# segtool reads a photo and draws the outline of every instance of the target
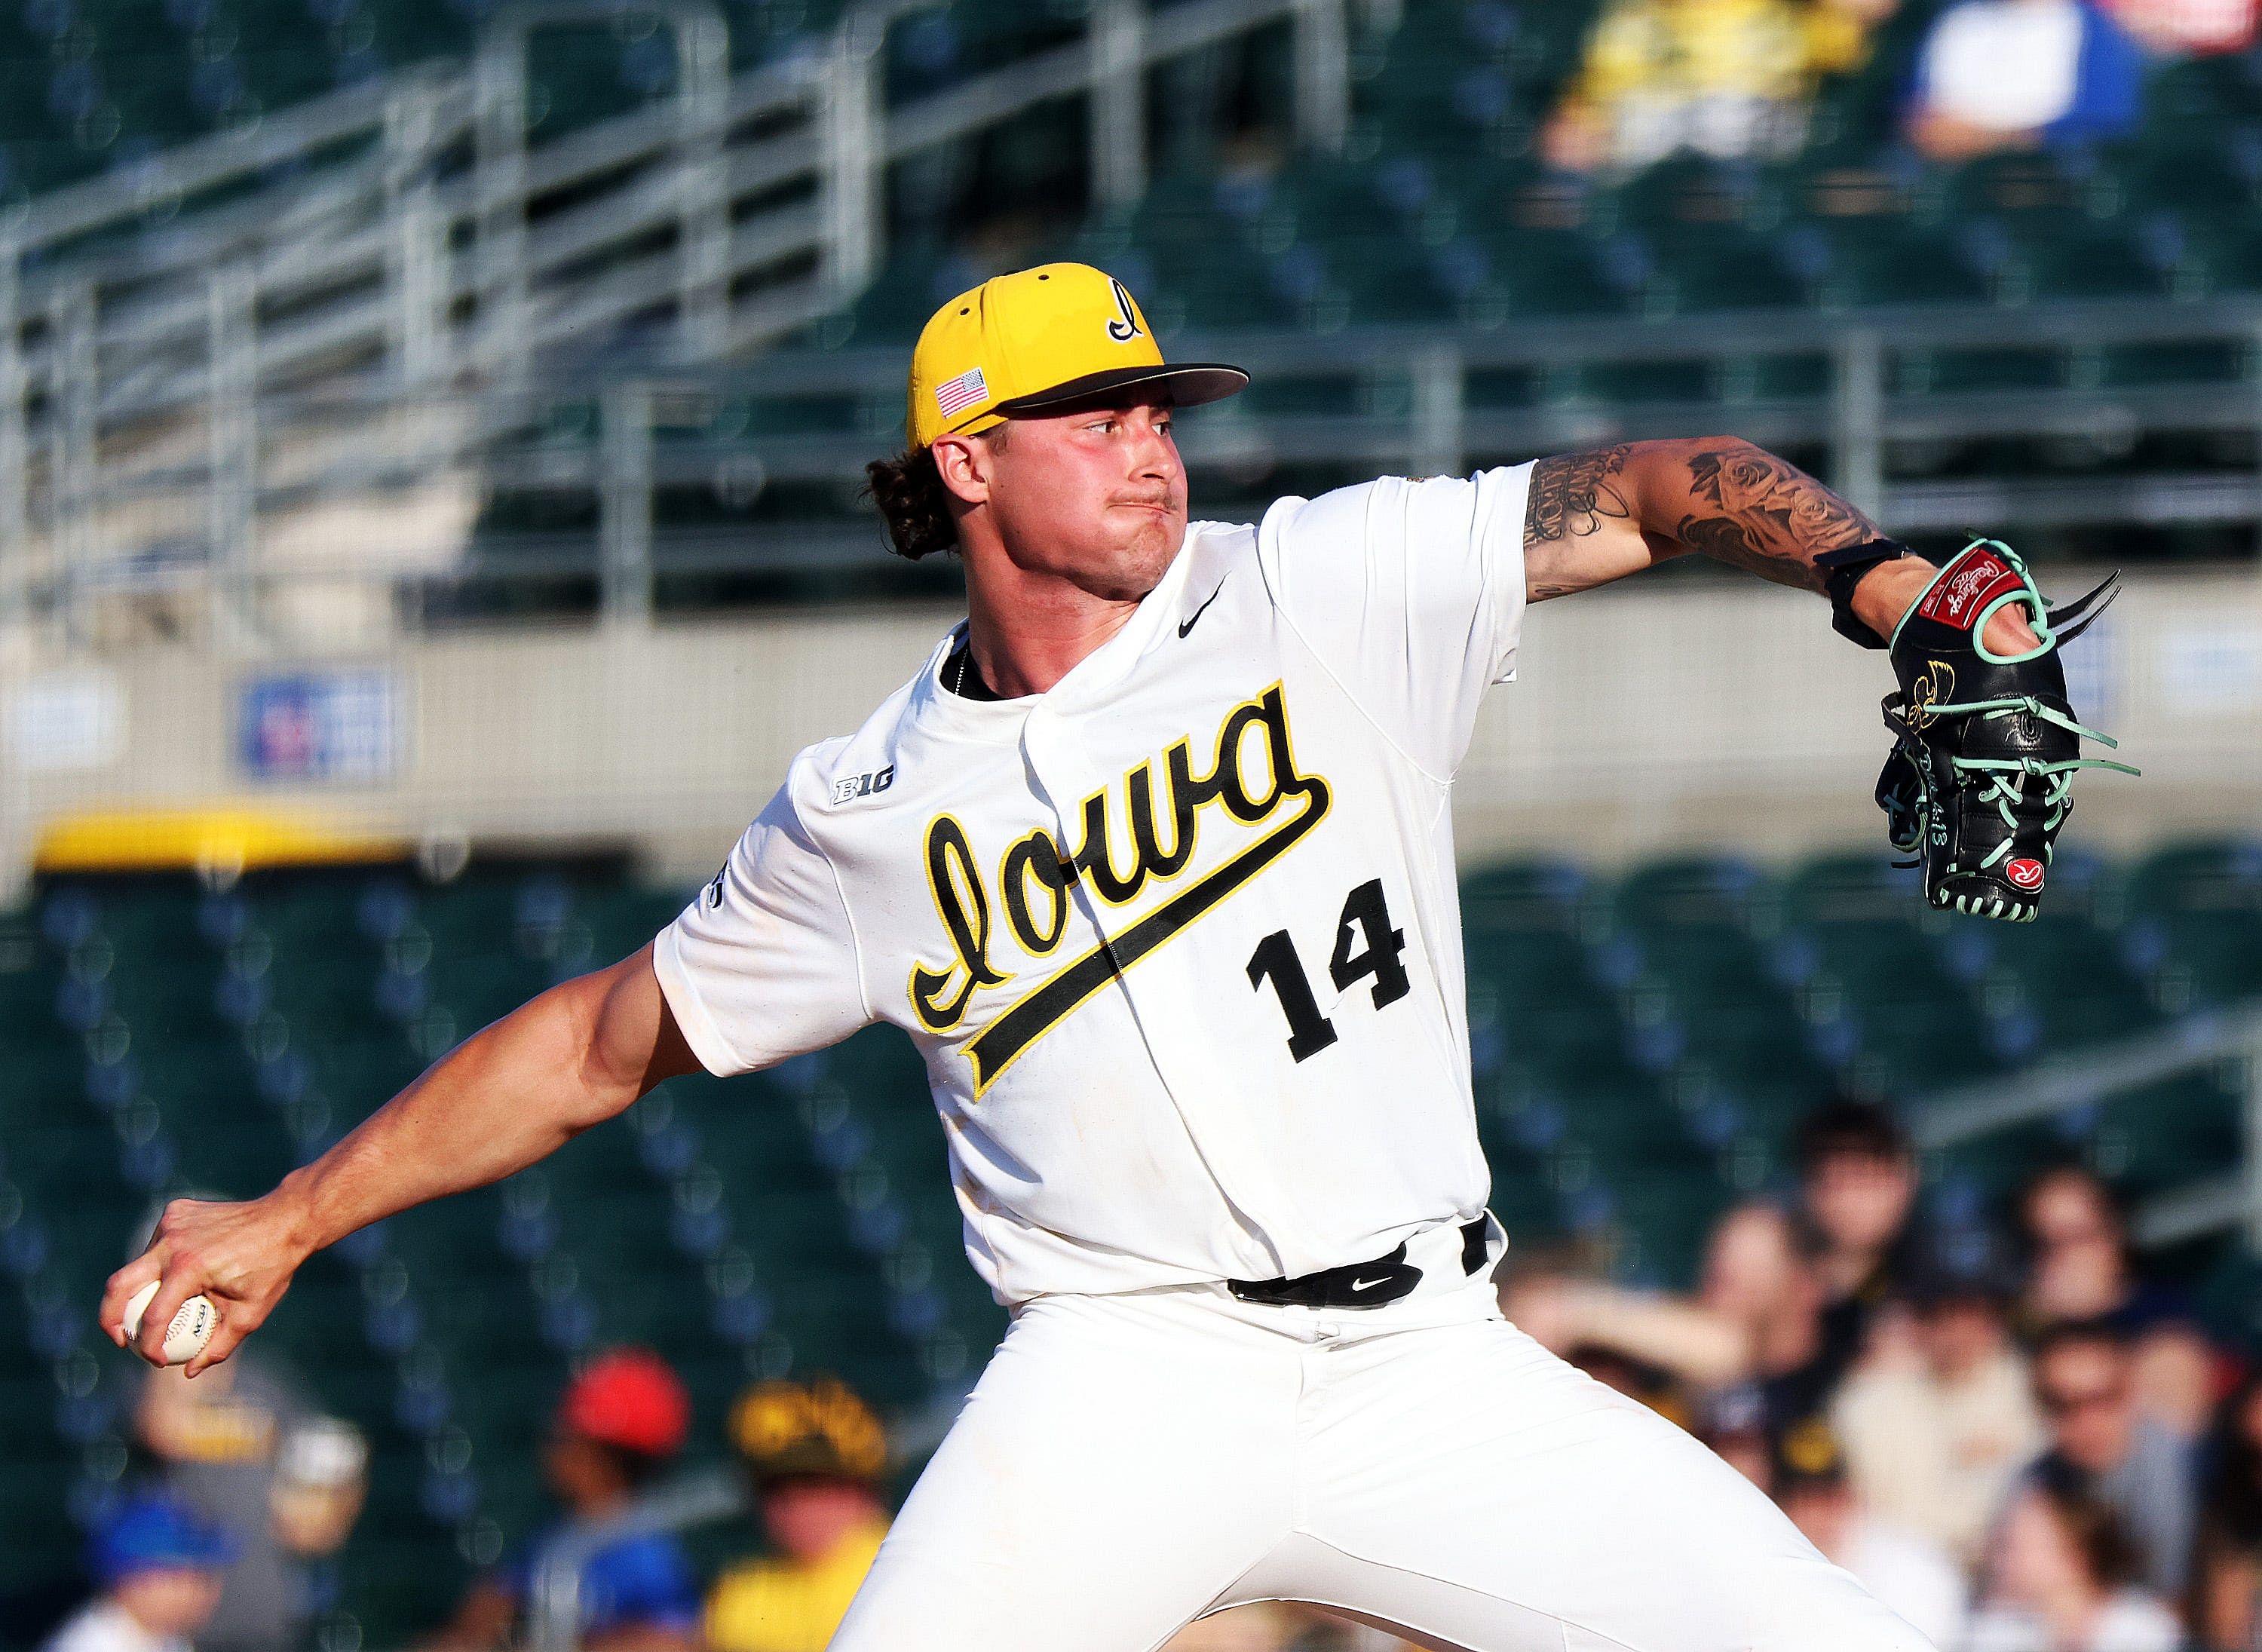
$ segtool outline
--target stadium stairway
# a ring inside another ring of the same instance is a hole
[[[1764,308],[2196,296],[2262,282],[2252,206],[2262,189],[2262,54],[2163,63],[2152,71],[2143,127],[2114,142],[1928,166],[1898,141],[1898,108],[1937,0],[1911,0],[1876,32],[1862,62],[1824,83],[1796,155],[1734,162],[1680,155],[1631,174],[1578,177],[1547,167],[1538,138],[1576,68],[1599,4],[1512,6],[1495,0],[1413,0],[1394,27],[1355,47],[1352,135],[1339,158],[1257,150],[1189,166],[1168,161],[1135,205],[1098,208],[1064,234],[952,244],[914,234],[854,304],[801,335],[803,348],[908,343],[937,303],[998,270],[1054,256],[1099,262],[1139,291],[1158,332],[1272,328],[1324,335],[1357,324],[1451,324],[1482,331],[1553,317],[1702,314]],[[1898,386],[1941,391],[2215,381],[2244,371],[2235,349],[1909,352],[1893,364]],[[1574,372],[1518,387],[1517,401],[1747,400],[1819,382],[1821,362],[1761,357],[1746,361]],[[980,18],[983,8],[961,0],[899,24],[897,34]]]
[[[1004,1317],[967,1266],[922,1061],[897,1032],[875,1028],[831,1050],[757,1076],[672,1080],[630,1112],[500,1186],[402,1215],[314,1259],[254,1346],[372,1440],[371,1503],[342,1567],[336,1617],[374,1646],[429,1627],[464,1582],[542,1515],[536,1446],[571,1362],[594,1347],[633,1340],[662,1349],[693,1389],[700,1449],[715,1453],[729,1399],[753,1377],[832,1370],[898,1412],[962,1390],[1004,1328]],[[2262,992],[2262,844],[2177,844],[2126,865],[2066,856],[2042,920],[2026,927],[1958,922],[1920,908],[1907,875],[1871,856],[1830,857],[1775,871],[1724,858],[1668,858],[1609,876],[1563,863],[1516,863],[1473,873],[1463,888],[1477,1122],[1495,1169],[1494,1203],[1520,1248],[1572,1244],[1630,1281],[1686,1285],[1711,1221],[1733,1200],[1782,1187],[1797,1119],[1833,1095],[1897,1100],[2016,1068],[2030,1058]],[[448,884],[393,868],[254,873],[225,891],[162,876],[47,882],[0,927],[0,1273],[23,1309],[0,1317],[0,1445],[12,1468],[0,1492],[0,1622],[32,1621],[72,1590],[80,1527],[132,1472],[133,1366],[95,1335],[90,1307],[160,1199],[185,1191],[246,1196],[316,1154],[459,1039],[558,978],[636,949],[684,898],[586,867],[478,863]],[[2239,1153],[2237,1100],[2202,1074],[1937,1153],[1927,1179],[1945,1216],[1985,1215],[2041,1162],[2079,1154],[2133,1194],[2173,1186]],[[2194,1288],[2222,1304],[2244,1301],[2228,1253]]]

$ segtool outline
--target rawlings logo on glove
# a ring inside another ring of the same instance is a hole
[[[2086,767],[2138,773],[2127,764],[2078,754],[2084,737],[2112,748],[2117,741],[2074,720],[2057,651],[2087,627],[2117,594],[2116,574],[2063,610],[2052,610],[2016,553],[1997,540],[1975,541],[1943,568],[1897,626],[1889,651],[1901,689],[1883,702],[1884,719],[1896,739],[1876,788],[1893,847],[1923,866],[1926,898],[1932,905],[2013,922],[2035,918],[2055,840],[2071,812],[2072,774]],[[2011,602],[2024,602],[2040,646],[2022,654],[1997,656],[1981,640],[1996,611]]]

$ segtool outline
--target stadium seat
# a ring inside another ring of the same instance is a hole
[[[2169,994],[2171,1007],[2228,1002],[2262,992],[2262,848],[2244,841],[2214,841],[2183,845],[2158,851],[2134,869],[2129,885],[2132,941],[2140,966],[2151,969]]]
[[[329,1408],[368,1430],[375,1452],[370,1512],[344,1566],[338,1620],[405,1639],[430,1627],[479,1554],[523,1534],[548,1507],[534,1456],[572,1360],[609,1342],[648,1343],[683,1370],[710,1448],[731,1396],[757,1376],[837,1372],[890,1408],[963,1386],[1005,1323],[967,1263],[924,1062],[899,1031],[878,1028],[820,1056],[732,1080],[687,1076],[507,1183],[404,1214],[311,1263],[272,1322],[265,1345]],[[1472,870],[1462,885],[1477,1125],[1494,1170],[1492,1203],[1523,1246],[1575,1240],[1632,1282],[1686,1286],[1712,1223],[1731,1201],[1781,1181],[1799,1118],[1846,1089],[1903,1103],[2059,1050],[2262,991],[2262,852],[2236,839],[2172,845],[2129,864],[2063,856],[2044,920],[2028,927],[1956,924],[1926,912],[1882,854],[1821,858],[1777,871],[1714,856],[1670,856],[1610,873],[1538,860]],[[59,1433],[54,1353],[91,1343],[82,1314],[161,1192],[191,1183],[250,1193],[383,1100],[424,1058],[411,1041],[447,1003],[501,1002],[575,955],[626,952],[675,914],[684,891],[642,889],[615,874],[513,868],[431,886],[406,873],[265,874],[225,898],[159,882],[56,884],[0,921],[0,1047],[15,1080],[0,1096],[0,1252],[47,1309],[0,1326],[0,1452],[21,1468],[0,1498],[0,1535],[25,1527],[0,1576],[0,1604],[56,1584],[77,1538],[54,1535],[54,1510],[84,1491],[86,1459]],[[2008,1197],[2035,1166],[2076,1151],[2139,1196],[2216,1172],[2240,1151],[2238,1100],[2207,1072],[1941,1150],[1927,1167],[1983,1199]],[[249,1022],[223,1013],[246,981],[268,984]]]

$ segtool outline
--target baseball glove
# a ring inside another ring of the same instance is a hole
[[[2078,754],[2084,737],[2111,749],[2118,742],[2074,719],[2058,651],[2095,619],[2117,595],[2117,574],[2061,610],[2049,607],[2021,559],[1999,540],[1977,539],[1943,567],[1898,626],[1889,646],[1899,689],[1883,702],[1884,720],[1896,739],[1876,788],[1893,847],[1923,867],[1927,904],[1982,917],[2023,923],[2035,919],[2055,841],[2071,812],[2072,774],[2087,767],[2139,773],[2127,764]],[[2012,602],[2024,603],[2041,646],[2021,655],[1997,656],[1980,639],[1995,611]]]

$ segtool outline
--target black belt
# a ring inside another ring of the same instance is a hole
[[[1402,1298],[1412,1292],[1423,1279],[1423,1271],[1407,1261],[1408,1244],[1403,1241],[1389,1256],[1295,1277],[1258,1280],[1228,1280],[1225,1284],[1237,1299],[1265,1304],[1355,1309],[1380,1306]],[[1460,1227],[1462,1241],[1461,1262],[1465,1275],[1472,1276],[1482,1269],[1488,1252],[1489,1216],[1482,1215]]]

